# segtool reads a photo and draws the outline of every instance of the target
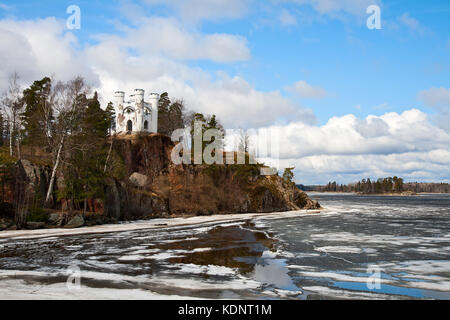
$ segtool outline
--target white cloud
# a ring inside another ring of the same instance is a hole
[[[450,148],[450,135],[441,129],[434,126],[430,122],[426,114],[416,109],[411,109],[400,114],[393,112],[379,116],[369,116],[365,119],[361,120],[352,115],[331,118],[326,124],[320,127],[312,126],[302,123],[292,123],[286,126],[273,128],[279,131],[283,141],[281,145],[286,147],[280,151],[283,158],[302,157],[314,155],[346,155],[369,154],[386,154],[425,151],[429,151],[435,148]]]
[[[240,18],[248,12],[249,6],[254,0],[145,0],[146,3],[152,5],[164,5],[174,9],[183,20],[195,22],[203,20],[216,20]]]
[[[292,26],[297,24],[297,20],[295,16],[291,14],[288,10],[284,9],[283,9],[281,13],[279,18],[281,25],[286,26]]]
[[[433,107],[450,109],[450,89],[445,88],[441,87],[442,88],[432,88],[428,90],[424,90],[419,92],[418,95],[419,99],[427,106]]]
[[[305,98],[318,99],[322,99],[326,97],[328,95],[326,90],[322,88],[318,87],[315,87],[309,84],[306,81],[302,80],[297,82],[290,86],[286,87],[286,90],[299,95],[300,97]]]
[[[422,34],[426,33],[426,28],[422,26],[418,20],[410,15],[408,12],[406,12],[398,18],[399,22],[405,26],[412,31],[417,33]]]
[[[23,77],[25,81],[31,81],[44,76],[50,76],[54,73],[58,75],[60,79],[67,79],[81,73],[92,83],[96,85],[97,79],[86,64],[86,62],[76,49],[77,44],[77,40],[71,32],[65,32],[65,22],[51,18],[42,19],[23,21],[9,20],[0,20],[0,33],[2,41],[2,46],[0,46],[0,78],[2,82],[0,86],[4,86],[6,79],[10,73],[16,71]]]
[[[101,45],[89,50],[89,60],[98,61],[96,69],[102,85],[98,92],[110,93],[104,97],[106,101],[111,100],[113,92],[119,89],[129,91],[137,87],[148,88],[157,92],[168,91],[171,97],[182,98],[185,102],[187,107],[206,114],[216,114],[227,128],[267,126],[282,118],[287,117],[301,121],[315,122],[315,118],[312,112],[297,105],[282,96],[278,91],[266,92],[259,91],[255,89],[241,77],[230,77],[222,72],[217,75],[217,79],[213,79],[210,74],[202,70],[190,68],[182,64],[162,58],[151,58],[141,57],[125,58],[124,53],[109,45],[105,46]],[[112,52],[107,61],[101,60],[105,52]]]
[[[325,184],[330,181],[336,181],[339,183],[349,183],[361,180],[363,178],[368,178],[375,179],[384,177],[397,175],[411,182],[419,181],[426,182],[450,182],[450,152],[447,150],[438,149],[426,153],[416,152],[398,154],[380,155],[327,155],[313,156],[297,159],[289,159],[281,161],[282,167],[296,166],[295,175],[297,183],[318,184]]]
[[[434,117],[435,122],[442,128],[450,132],[450,89],[444,88],[434,88],[427,90],[420,91],[418,94],[418,98],[423,102],[425,106],[431,107],[436,109],[437,113]]]
[[[376,178],[391,175],[398,175],[410,180],[416,179],[441,181],[450,178],[450,134],[440,128],[433,125],[426,114],[416,109],[412,109],[399,114],[394,112],[385,114],[381,116],[369,116],[365,119],[359,119],[352,115],[331,118],[324,126],[316,126],[294,122],[284,126],[271,126],[271,130],[280,137],[280,167],[296,166],[297,181],[303,183],[326,183],[330,179],[342,182],[349,182],[366,177]]]
[[[200,87],[196,99],[200,110],[207,113],[215,112],[222,121],[230,127],[258,127],[271,124],[275,122],[281,117],[285,117],[291,120],[296,119],[300,121],[314,123],[316,120],[311,110],[307,110],[300,107],[282,96],[279,91],[265,92],[260,92],[254,89],[243,79],[239,77],[230,78],[226,77],[204,87]]]
[[[125,28],[125,36],[108,35],[96,36],[103,43],[120,44],[121,48],[130,48],[138,50],[141,55],[159,55],[178,60],[197,60],[202,59],[220,62],[231,62],[248,60],[250,57],[250,51],[247,46],[247,40],[242,36],[227,34],[205,34],[195,30],[188,30],[181,24],[174,19],[170,18],[161,18],[154,17],[144,20],[135,28]]]

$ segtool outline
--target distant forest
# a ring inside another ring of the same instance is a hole
[[[405,192],[424,193],[450,193],[450,184],[446,183],[425,183],[411,182],[405,183],[403,178],[393,177],[381,178],[376,180],[364,179],[355,183],[347,184],[346,185],[335,182],[330,182],[326,185],[307,186],[299,185],[299,188],[305,191],[330,192],[351,192],[369,194],[376,194],[399,193]]]

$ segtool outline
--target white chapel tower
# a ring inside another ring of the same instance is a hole
[[[125,101],[125,92],[119,91],[115,92],[115,98],[114,107],[116,115],[116,133],[124,132],[135,133],[144,132],[157,133],[158,129],[158,113],[159,95],[155,93],[150,93],[148,97],[148,102],[144,101],[144,89],[135,89],[133,94],[131,94],[128,101]]]

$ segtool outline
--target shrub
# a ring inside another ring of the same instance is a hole
[[[42,208],[33,208],[30,213],[27,220],[31,222],[47,222],[49,218],[49,214]]]
[[[222,167],[216,164],[211,164],[213,165],[208,165],[203,168],[203,172],[208,175],[212,178],[214,184],[217,186],[219,185],[219,181],[220,179],[223,175],[223,171],[226,170],[222,165]]]
[[[243,187],[247,186],[250,178],[257,177],[259,176],[260,172],[261,165],[257,164],[244,164],[240,165],[232,165],[231,167],[235,170],[237,179],[239,184]]]

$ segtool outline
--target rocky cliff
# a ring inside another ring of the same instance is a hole
[[[157,134],[145,135],[123,135],[112,138],[112,159],[109,167],[112,178],[107,179],[104,192],[104,199],[88,199],[88,213],[70,211],[66,200],[54,198],[54,205],[52,209],[43,209],[44,199],[49,182],[52,167],[40,165],[24,160],[11,163],[9,169],[2,168],[2,188],[0,206],[0,230],[20,225],[30,228],[55,227],[76,227],[114,222],[118,220],[129,220],[186,215],[204,215],[238,213],[260,213],[321,208],[318,203],[309,199],[307,195],[292,184],[285,182],[280,176],[260,176],[260,165],[176,165],[171,162],[171,152],[175,145],[168,136]],[[27,221],[18,221],[14,211],[21,209],[28,211],[23,217]],[[64,177],[58,173],[55,190],[61,189],[64,184]]]
[[[193,215],[202,215],[236,213],[251,213],[277,212],[303,209],[314,209],[320,207],[318,203],[309,199],[307,195],[295,186],[287,183],[280,176],[260,176],[260,165],[175,165],[169,160],[174,145],[170,138],[164,135],[156,134],[149,135],[130,135],[118,136],[114,138],[113,147],[115,153],[121,157],[125,168],[125,179],[110,179],[106,188],[104,210],[107,216],[117,219],[131,219],[184,214]]]

